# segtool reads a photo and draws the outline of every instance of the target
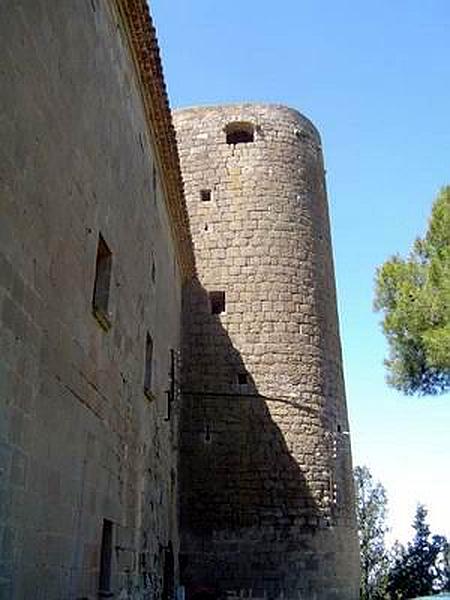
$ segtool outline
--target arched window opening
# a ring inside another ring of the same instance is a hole
[[[254,124],[247,122],[232,122],[225,127],[226,139],[227,144],[231,144],[233,145],[241,143],[249,143],[254,141]]]

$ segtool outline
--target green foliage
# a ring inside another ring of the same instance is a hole
[[[377,270],[374,308],[385,313],[382,326],[389,344],[390,358],[385,362],[388,369],[388,382],[397,389],[407,394],[434,394],[450,390],[450,186],[442,189],[434,204],[428,230],[424,238],[416,240],[412,251],[406,260],[396,255],[387,261]]]
[[[387,510],[387,499],[384,487],[378,482],[374,482],[371,474],[366,466],[354,468],[354,477],[355,481],[358,530],[360,544],[361,568],[361,575],[360,596],[362,600],[367,600],[371,599],[378,600],[385,598],[389,561],[385,545],[385,534],[387,530],[386,522]]]
[[[354,472],[358,526],[361,560],[361,575],[360,596],[361,600],[406,600],[450,590],[450,546],[445,537],[438,535],[431,536],[427,518],[427,510],[422,504],[418,505],[413,524],[415,532],[414,538],[405,546],[397,542],[389,553],[385,548],[385,535],[388,529],[386,524],[387,508],[387,498],[385,490],[381,483],[375,482],[367,467],[355,467]]]
[[[399,544],[395,546],[393,556],[393,563],[390,570],[386,596],[392,600],[404,600],[430,594],[447,589],[449,584],[448,557],[448,542],[444,536],[434,535],[430,540],[430,530],[426,521],[427,511],[423,505],[419,504],[416,513],[413,525],[415,532],[414,540],[405,547]]]

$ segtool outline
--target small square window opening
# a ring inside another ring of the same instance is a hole
[[[245,385],[248,383],[247,374],[245,373],[238,373],[238,384],[241,385]]]
[[[225,312],[225,291],[211,291],[209,295],[211,310],[211,314],[220,314]]]
[[[228,124],[225,128],[226,138],[226,143],[230,145],[242,144],[254,142],[254,124],[247,122],[233,122]]]
[[[201,201],[206,202],[211,201],[211,190],[209,189],[202,189],[200,192],[200,197]]]

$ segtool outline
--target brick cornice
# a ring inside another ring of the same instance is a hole
[[[195,263],[188,215],[186,207],[175,133],[172,120],[155,29],[145,0],[114,0],[124,27],[139,80],[147,119],[155,144],[160,163],[161,173],[170,220],[183,279],[191,278],[195,273]]]

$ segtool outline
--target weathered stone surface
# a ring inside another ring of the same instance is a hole
[[[296,112],[282,107],[254,105],[180,111],[176,117],[194,243],[192,247],[173,131],[155,37],[145,0],[66,0],[57,3],[21,0],[0,5],[0,388],[0,600],[95,598],[98,590],[103,522],[107,519],[112,529],[111,592],[118,598],[169,598],[178,582],[179,512],[183,529],[182,578],[190,597],[201,587],[223,596],[351,600],[357,597],[357,559],[349,439],[341,367],[327,209],[319,137],[313,126]],[[92,304],[99,234],[104,238],[112,263],[108,308],[94,316]],[[182,436],[179,432],[178,356],[181,316],[184,320]],[[210,291],[225,292],[226,312],[211,315]],[[151,387],[143,390],[147,348],[153,347]],[[226,135],[246,136],[253,129],[254,142],[227,145]],[[235,120],[246,122],[244,130],[223,128]],[[181,490],[178,484],[178,444],[181,438]],[[189,281],[194,272],[194,249],[200,278]],[[174,394],[169,418],[167,390]]]
[[[178,555],[177,496],[177,409],[166,422],[171,349],[179,349],[182,276],[179,265],[192,265],[192,257],[183,248],[190,232],[183,225],[183,206],[173,206],[182,189],[168,203],[165,167],[177,156],[172,142],[171,156],[161,157],[165,143],[155,143],[154,130],[163,138],[160,122],[149,125],[147,108],[155,99],[147,97],[128,44],[127,23],[114,2],[95,0],[50,2],[43,0],[22,0],[0,4],[0,23],[0,403],[0,599],[53,600],[97,597],[103,519],[113,523],[112,590],[116,597],[161,597],[169,541]],[[113,253],[109,304],[110,331],[104,331],[92,314],[92,299],[99,232]],[[144,393],[144,363],[147,331],[154,341],[152,401]],[[163,101],[163,81],[156,80],[160,98],[152,110],[169,123],[170,114]],[[178,225],[183,245],[173,235]],[[146,55],[150,67],[156,58]],[[156,43],[152,37],[143,45]]]
[[[294,110],[279,106],[245,104],[175,111],[174,117],[199,277],[186,290],[184,304],[184,347],[181,479],[182,578],[191,594],[205,587],[215,593],[326,600],[358,598],[358,552],[354,512],[350,447],[342,372],[328,214],[320,139],[310,122]],[[225,131],[231,122],[254,130],[254,142],[227,144]],[[225,291],[227,309],[221,314],[211,314],[210,291]],[[211,190],[211,200],[202,199],[201,190]]]

